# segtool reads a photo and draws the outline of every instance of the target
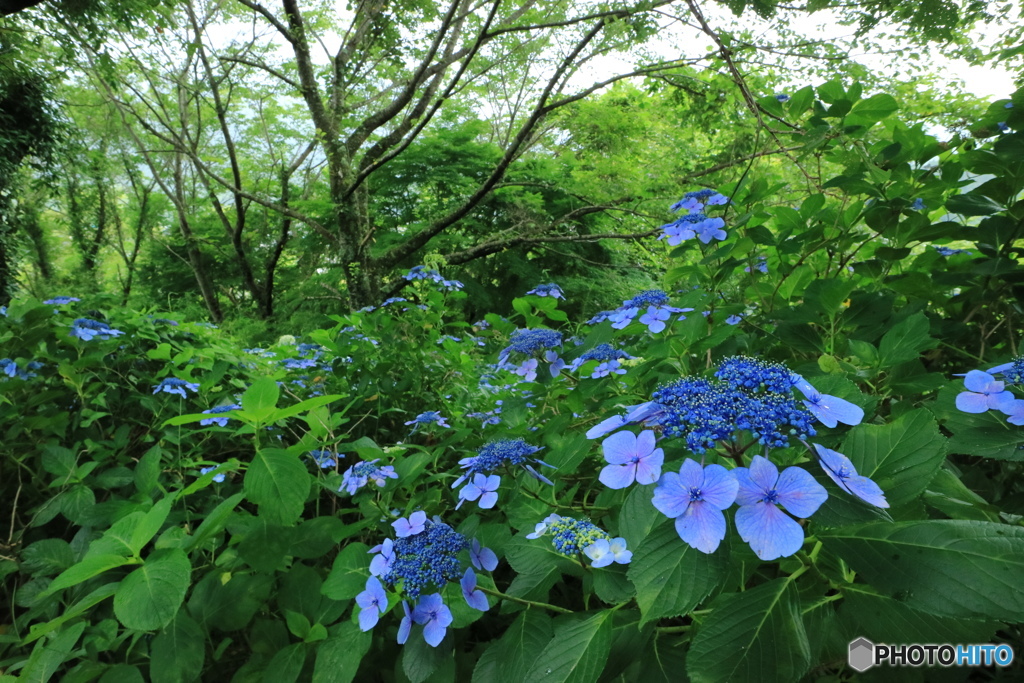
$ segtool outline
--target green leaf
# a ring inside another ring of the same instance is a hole
[[[857,633],[873,641],[892,644],[929,643],[967,643],[990,642],[995,632],[1000,626],[998,622],[951,618],[932,615],[913,609],[905,603],[872,592],[862,584],[842,587],[843,599],[839,614],[841,621],[852,626]]]
[[[206,648],[204,632],[197,623],[183,612],[179,612],[170,623],[153,639],[150,649],[150,676],[152,683],[188,683],[199,680],[203,669]]]
[[[281,420],[344,398],[344,395],[338,394],[327,395],[311,398],[294,405],[274,411],[266,420],[274,422]]]
[[[293,683],[299,679],[305,660],[307,646],[303,643],[294,643],[277,651],[265,670],[262,679],[264,683]]]
[[[152,446],[140,459],[135,468],[134,476],[134,480],[136,488],[141,494],[148,496],[152,490],[157,485],[161,471],[162,449],[158,446]]]
[[[114,614],[126,628],[147,631],[157,630],[167,625],[176,615],[190,584],[191,565],[185,553],[181,549],[157,550],[147,559],[145,564],[127,576],[122,582],[114,598]]]
[[[117,555],[99,555],[92,557],[88,557],[63,572],[54,579],[46,589],[45,594],[52,594],[60,590],[74,586],[79,584],[110,569],[130,564],[137,564],[136,560]]]
[[[129,543],[133,553],[137,555],[147,543],[156,536],[169,514],[174,501],[173,495],[164,498],[150,509],[140,520],[133,530]]]
[[[209,512],[194,534],[185,541],[181,548],[187,552],[202,546],[209,538],[223,529],[235,508],[244,497],[242,493],[234,495],[218,504],[213,510]]]
[[[687,658],[687,672],[694,683],[727,681],[738,683],[748,681],[759,683],[798,681],[807,671],[810,665],[809,644],[801,617],[799,595],[789,578],[780,578],[740,593],[721,594],[709,606],[711,612],[704,620],[691,645]]]
[[[294,455],[283,449],[265,448],[257,451],[246,473],[243,483],[244,492],[250,500],[260,506],[260,515],[273,523],[288,526],[298,520],[302,513],[311,482],[305,465]]]
[[[879,93],[867,99],[856,102],[844,121],[848,125],[863,125],[870,126],[886,118],[897,111],[900,107],[891,95],[884,93]]]
[[[890,505],[896,507],[911,501],[923,492],[944,461],[946,450],[946,439],[942,437],[931,414],[926,409],[918,409],[905,414],[895,421],[885,425],[862,424],[853,428],[844,443],[841,452],[852,461],[859,474],[873,479],[883,490]]]
[[[20,643],[24,646],[55,630],[68,621],[74,619],[105,599],[114,595],[120,583],[111,583],[96,589],[67,609],[58,617],[48,622],[32,624],[28,635]]]
[[[85,629],[87,623],[82,621],[64,630],[49,641],[39,640],[21,671],[17,681],[27,683],[46,683],[67,659],[70,655],[75,645]]]
[[[107,669],[97,683],[144,683],[144,679],[141,673],[137,667],[132,665],[121,663]]]
[[[355,678],[361,662],[372,642],[372,634],[368,632],[363,633],[355,623],[349,621],[338,625],[335,635],[321,642],[317,648],[316,661],[312,679],[313,683],[351,683]]]
[[[445,640],[437,647],[432,647],[418,634],[414,634],[402,648],[401,657],[402,672],[406,675],[411,683],[422,683],[435,674],[440,674],[436,678],[440,680],[446,680],[443,676],[445,668],[450,668],[455,664],[450,640]]]
[[[867,525],[822,531],[817,534],[826,547],[840,556],[871,585],[909,606],[935,615],[965,618],[987,618],[1018,622],[1024,619],[1024,586],[1019,578],[1024,575],[1024,528],[985,522],[950,520],[928,520],[894,523],[872,523]]]
[[[633,487],[622,506],[619,514],[618,529],[619,535],[625,538],[630,549],[635,549],[664,519],[664,515],[654,507],[652,503],[654,484],[647,485],[637,485]]]
[[[553,633],[551,620],[548,615],[538,610],[529,609],[521,613],[508,628],[498,642],[496,656],[500,664],[497,670],[499,683],[516,683],[527,680],[527,675],[533,666],[537,656],[550,641]]]
[[[728,546],[723,544],[715,553],[707,554],[692,548],[680,539],[673,522],[669,520],[657,527],[635,550],[627,575],[636,587],[638,604],[642,614],[641,625],[658,618],[679,616],[690,612],[718,587],[726,575],[729,564]]]
[[[268,377],[264,377],[253,383],[244,393],[242,397],[242,406],[245,411],[253,415],[256,420],[265,422],[274,411],[280,394],[279,388],[276,381]]]
[[[1006,210],[1006,207],[983,195],[975,193],[969,193],[953,196],[947,200],[945,205],[948,211],[966,216],[985,216],[997,213]]]
[[[538,655],[526,680],[547,683],[591,683],[599,678],[609,655],[613,627],[611,610],[602,610],[586,618],[574,615],[556,623],[553,637]]]
[[[939,342],[929,336],[929,323],[927,317],[922,313],[916,313],[902,321],[884,335],[879,346],[879,357],[882,367],[887,369],[899,363],[919,358],[921,352],[935,347]]]
[[[368,553],[369,547],[365,544],[357,542],[347,544],[335,558],[331,571],[321,587],[321,594],[335,600],[350,600],[365,589],[365,585],[369,574],[369,563],[372,558]]]

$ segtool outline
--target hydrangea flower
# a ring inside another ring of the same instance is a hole
[[[531,476],[549,485],[553,485],[551,481],[539,473],[531,466],[530,461],[547,467],[554,467],[539,459],[528,457],[543,449],[527,444],[522,438],[490,441],[478,450],[478,455],[464,458],[459,461],[460,466],[467,471],[452,484],[450,488],[455,488],[468,478],[478,473],[489,474],[500,467],[505,466],[522,466]]]
[[[54,305],[65,305],[73,302],[77,302],[81,301],[78,297],[59,296],[44,301],[43,304]]]
[[[920,211],[926,209],[927,207],[922,198],[916,198],[912,204],[911,203],[910,209],[916,211]]]
[[[1002,374],[1005,381],[1009,384],[1024,384],[1024,356],[1020,356],[1007,363],[1001,364],[989,369],[987,372],[991,374]]]
[[[858,474],[851,461],[844,455],[836,451],[814,444],[820,463],[828,476],[842,489],[872,505],[882,508],[889,507],[882,490],[876,483],[869,478]]]
[[[500,475],[485,475],[481,473],[476,473],[470,482],[465,485],[459,492],[459,502],[456,507],[457,510],[465,500],[474,501],[479,500],[479,507],[485,509],[493,508],[497,501],[500,482]]]
[[[423,596],[413,611],[412,618],[414,622],[424,626],[424,640],[433,647],[437,647],[442,641],[446,633],[447,627],[454,621],[450,610],[443,602],[442,596],[438,593]]]
[[[833,429],[840,422],[847,425],[854,426],[858,424],[863,420],[864,412],[860,407],[844,399],[820,393],[804,379],[796,374],[794,386],[802,392],[807,400],[802,402],[807,408],[820,422]]]
[[[370,630],[378,623],[380,615],[386,612],[388,604],[387,594],[379,579],[375,576],[371,576],[367,579],[365,590],[355,597],[356,603],[361,609],[358,619],[361,631],[365,632]]]
[[[89,319],[79,318],[74,321],[69,336],[77,337],[83,341],[90,341],[95,338],[105,340],[125,334],[124,332],[112,328],[106,323]]]
[[[382,466],[375,465],[380,459],[356,463],[344,473],[339,491],[346,490],[350,495],[354,495],[357,491],[371,481],[379,487],[383,487],[386,483],[386,478],[397,479],[398,475],[392,465]]]
[[[632,557],[632,552],[627,549],[627,542],[623,537],[612,539],[600,538],[591,545],[584,548],[584,554],[592,560],[592,567],[599,568],[607,566],[614,562],[620,564],[628,564]]]
[[[176,378],[168,377],[153,387],[153,393],[154,395],[160,392],[179,395],[183,398],[187,398],[186,390],[195,392],[199,390],[199,384]]]
[[[1007,422],[1019,426],[1024,425],[1024,400],[1018,399],[1014,399],[1001,403],[998,409],[1008,416]]]
[[[539,297],[551,297],[557,299],[565,299],[562,291],[558,285],[553,283],[549,283],[536,286],[525,294],[530,295],[535,295]]]
[[[460,586],[466,603],[471,607],[480,611],[487,611],[489,606],[486,594],[477,589],[476,575],[472,567],[469,567],[460,581]]]
[[[622,306],[612,311],[603,311],[589,321],[588,325],[607,320],[611,321],[613,329],[623,329],[633,322],[642,309],[646,309],[644,324],[648,325],[649,330],[653,332],[664,330],[667,317],[662,317],[662,310],[669,314],[691,312],[693,308],[680,308],[668,305],[669,297],[663,290],[644,290],[632,298],[623,302]],[[685,319],[685,315],[680,315],[679,320]]]
[[[733,473],[739,485],[736,501],[740,506],[735,515],[736,527],[742,539],[748,543],[761,560],[771,560],[795,554],[803,544],[804,532],[801,525],[782,511],[780,505],[798,518],[809,518],[828,497],[827,491],[806,471],[796,466],[786,468],[780,475],[776,466],[767,459],[758,455],[753,458],[749,468],[739,467],[734,469]]]
[[[670,472],[663,475],[655,489],[652,504],[661,512],[675,521],[675,527],[680,538],[690,546],[707,554],[714,553],[725,536],[726,523],[723,511],[732,505],[735,500],[739,485],[732,473],[720,465],[713,464],[703,467],[693,459],[686,459],[677,474]]]
[[[205,414],[215,415],[235,410],[240,410],[241,406],[234,404],[230,404],[215,407],[207,410],[201,411]],[[225,416],[219,417],[211,417],[200,420],[200,426],[206,426],[214,424],[222,427],[226,427],[230,417]]]
[[[212,481],[217,483],[221,483],[225,481],[225,473],[218,473],[213,477]],[[209,467],[205,467],[200,469],[200,474],[204,475],[216,469],[216,466],[211,466]]]
[[[999,409],[1002,404],[1015,399],[1012,393],[1004,389],[1004,382],[996,380],[991,374],[978,370],[972,370],[964,377],[964,384],[967,390],[958,394],[956,398],[956,406],[958,410],[968,413],[982,413],[991,408]]]
[[[741,315],[733,314],[726,318],[725,323],[729,325],[735,325],[739,324],[743,319]]]
[[[661,475],[661,470],[664,460],[664,451],[657,447],[654,432],[646,429],[638,437],[628,431],[617,432],[603,441],[602,446],[605,459],[609,464],[603,468],[599,476],[601,483],[612,489],[622,489],[628,487],[635,481],[641,484],[650,484],[656,482]]]
[[[337,466],[336,454],[329,450],[316,449],[309,452],[310,456],[313,460],[321,469],[325,469]]]
[[[972,254],[971,250],[958,249],[942,246],[933,246],[937,253],[941,255],[946,257],[953,256],[960,254]]]
[[[537,524],[534,532],[525,537],[532,540],[551,533],[553,546],[558,553],[569,557],[578,558],[581,554],[593,559],[592,566],[597,567],[607,566],[613,561],[624,564],[630,561],[632,553],[626,549],[626,540],[621,538],[612,539],[609,534],[595,525],[589,520],[579,520],[551,513],[543,522]]]
[[[421,510],[413,513],[408,518],[402,517],[392,523],[394,529],[397,537],[402,538],[413,536],[420,533],[426,529],[427,517],[425,512]]]
[[[314,358],[303,358],[299,359],[293,358],[287,358],[280,361],[281,365],[287,369],[295,370],[312,368],[317,366],[317,360]]]
[[[446,418],[442,416],[438,411],[428,411],[417,415],[414,419],[403,423],[406,425],[414,425],[413,432],[422,425],[435,424],[441,427],[450,428],[450,425],[446,423]]]
[[[394,523],[399,536],[397,540],[387,539],[369,552],[375,555],[370,565],[371,574],[379,580],[382,586],[400,590],[405,597],[417,602],[411,612],[408,603],[403,599],[404,617],[399,628],[398,644],[406,643],[414,623],[422,625],[425,641],[435,648],[443,640],[447,628],[452,622],[450,609],[444,603],[440,592],[426,594],[431,590],[439,591],[449,582],[459,581],[468,605],[477,609],[488,609],[480,600],[482,593],[476,586],[475,573],[466,575],[458,556],[471,545],[466,538],[436,517],[428,520],[424,511],[417,511],[407,519],[403,518]],[[492,552],[476,543],[474,547],[478,558],[483,557],[492,568],[497,567],[497,561]]]
[[[470,559],[473,566],[479,570],[484,569],[488,571],[494,571],[498,564],[498,559],[493,550],[481,546],[479,540],[473,538],[470,549]]]
[[[792,98],[788,94],[782,93],[778,93],[773,96],[778,102],[783,103],[787,102]]]
[[[758,256],[756,263],[753,269],[763,273],[767,274],[769,271],[767,263],[767,257],[763,256]],[[744,272],[750,273],[753,271],[749,265],[744,268]]]
[[[625,374],[624,370],[620,372],[617,371],[619,360],[634,358],[622,350],[614,348],[609,344],[605,343],[596,346],[577,357],[569,366],[570,371],[576,371],[585,363],[592,360],[600,362],[598,367],[602,364],[607,364],[615,361],[615,366],[605,365],[609,372],[614,371],[618,374]],[[609,373],[607,372],[601,375],[594,374],[596,370],[589,376],[592,378],[603,376]]]
[[[402,276],[408,281],[427,280],[440,284],[441,288],[450,291],[458,290],[464,287],[463,283],[456,280],[448,280],[442,277],[438,271],[433,269],[428,269],[422,265],[412,267],[414,268]],[[382,306],[387,304],[393,300],[388,299]]]
[[[562,345],[562,334],[556,331],[547,329],[516,329],[509,338],[509,345],[499,353],[498,362],[498,367],[511,371],[523,377],[527,381],[533,381],[536,377],[536,370],[538,366],[537,354],[542,354],[545,361],[550,364],[549,370],[552,377],[557,376],[565,365],[563,361],[553,349]],[[519,357],[526,356],[518,365],[509,360],[514,354]]]
[[[34,371],[43,367],[43,363],[36,361],[30,361],[21,369],[14,360],[8,358],[0,359],[0,372],[11,378],[17,378],[25,380],[38,376]]]

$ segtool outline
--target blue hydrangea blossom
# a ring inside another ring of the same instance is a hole
[[[176,378],[168,377],[153,387],[153,395],[161,392],[178,395],[183,398],[187,398],[186,390],[195,392],[199,390],[199,384]]]
[[[693,548],[709,554],[716,551],[726,532],[726,521],[722,511],[731,506],[735,500],[739,485],[732,473],[720,465],[712,464],[703,467],[693,459],[686,459],[677,474],[670,472],[663,475],[655,489],[652,504],[661,512],[675,521],[675,528],[681,539]]]
[[[446,421],[447,418],[443,417],[438,411],[428,411],[417,415],[414,419],[403,423],[406,425],[414,425],[413,432],[422,425],[436,424],[441,427],[450,428],[450,426]]]
[[[225,481],[225,473],[219,473],[214,476],[212,480],[217,483],[221,483]],[[200,474],[204,475],[216,469],[216,466],[211,466],[209,467],[205,467],[200,469]]]
[[[564,299],[564,294],[558,285],[553,283],[539,285],[525,293],[528,295],[535,295],[539,297],[551,297],[557,299]]]
[[[125,334],[124,332],[112,328],[106,323],[89,319],[79,318],[73,322],[69,336],[76,337],[84,341],[90,341],[95,338],[105,340]]]
[[[749,544],[760,559],[769,560],[794,555],[804,543],[804,531],[800,524],[780,510],[780,505],[798,518],[810,518],[828,498],[827,492],[807,471],[795,466],[786,468],[780,475],[777,467],[767,459],[759,455],[754,457],[749,468],[736,467],[733,473],[739,485],[736,500],[740,506],[735,515],[735,524],[742,539]]]
[[[562,346],[562,334],[556,331],[547,329],[527,329],[516,329],[510,337],[508,346],[499,353],[498,367],[512,372],[523,377],[525,381],[535,381],[538,364],[538,355],[542,355],[545,361],[550,365],[549,370],[552,377],[557,376],[566,365],[554,349]],[[520,359],[518,364],[509,360],[513,357]]]
[[[628,487],[635,481],[642,485],[654,483],[659,479],[664,459],[664,451],[657,447],[654,432],[646,429],[638,436],[628,431],[617,432],[603,441],[602,446],[605,459],[609,464],[603,468],[599,476],[601,483],[612,489],[622,489]]]
[[[234,404],[230,404],[215,407],[201,412],[204,414],[217,415],[235,410],[240,410],[241,406]],[[211,417],[200,420],[200,426],[206,426],[215,424],[222,427],[226,427],[229,419],[232,419],[228,416],[221,416],[219,417]]]
[[[630,562],[632,554],[626,547],[626,541],[622,538],[612,539],[609,534],[588,520],[579,520],[552,514],[535,526],[535,531],[527,535],[527,539],[536,539],[550,533],[555,550],[560,554],[577,559],[584,555],[592,559],[592,566],[603,567],[614,562],[625,564]]]
[[[458,463],[466,472],[456,479],[450,487],[454,489],[471,477],[472,481],[459,494],[460,500],[481,498],[481,508],[493,506],[497,499],[497,489],[501,478],[486,476],[503,467],[522,467],[533,477],[549,485],[554,485],[551,481],[539,473],[531,463],[552,467],[540,459],[528,457],[542,449],[526,443],[523,439],[510,439],[489,442],[479,449],[477,455],[461,459]],[[491,506],[487,506],[483,504],[485,494]]]
[[[344,472],[339,492],[346,490],[350,495],[354,495],[361,488],[371,481],[379,487],[385,486],[387,478],[397,479],[398,475],[392,465],[380,466],[375,465],[380,459],[371,460],[357,463]]]
[[[1004,403],[1014,400],[1014,395],[1005,389],[1005,382],[996,380],[991,374],[978,370],[971,370],[964,379],[964,384],[967,391],[961,392],[956,398],[956,406],[958,410],[968,413],[983,413],[990,409],[998,409]]]
[[[872,505],[882,508],[889,507],[882,490],[876,483],[869,478],[858,474],[852,462],[844,455],[836,451],[823,447],[818,444],[813,444],[819,458],[819,462],[826,473],[840,488]]]

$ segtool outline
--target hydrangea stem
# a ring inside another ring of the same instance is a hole
[[[573,610],[545,603],[528,600],[508,595],[496,590],[492,590],[482,586],[478,585],[477,589],[499,598],[508,600],[529,606],[542,608],[559,613],[568,614],[573,613]]]

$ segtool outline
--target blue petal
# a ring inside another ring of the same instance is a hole
[[[706,501],[695,501],[689,505],[684,514],[676,518],[675,525],[678,534],[682,540],[694,548],[708,554],[713,553],[725,537],[726,527],[725,517],[721,511]]]
[[[793,466],[788,468],[782,472],[775,487],[778,502],[785,507],[787,511],[800,518],[808,518],[816,512],[822,503],[826,501],[828,497],[826,489],[814,479],[812,475],[802,468]]]
[[[804,532],[800,525],[772,504],[759,503],[742,507],[736,512],[735,522],[742,539],[749,544],[757,556],[763,560],[771,560],[795,554],[803,546]]]
[[[617,415],[609,418],[596,425],[586,432],[586,438],[591,439],[598,438],[622,426],[626,422],[622,416]]]
[[[985,413],[988,409],[988,397],[983,394],[966,391],[958,394],[955,403],[958,410],[967,413]]]

